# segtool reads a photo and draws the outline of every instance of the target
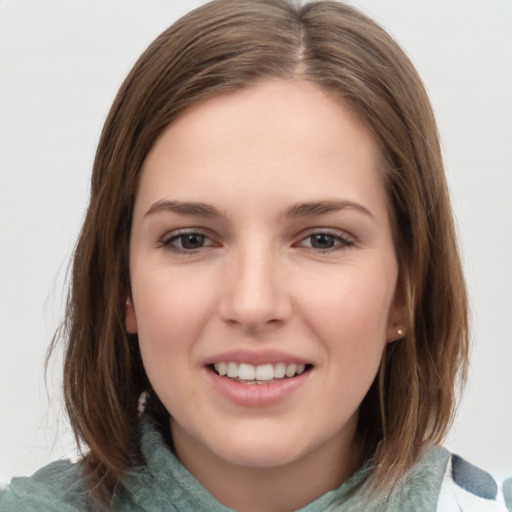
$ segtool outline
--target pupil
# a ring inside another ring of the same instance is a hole
[[[334,240],[332,236],[324,234],[319,234],[315,235],[312,235],[311,240],[312,247],[324,249],[333,247],[334,243]]]
[[[183,248],[188,249],[194,249],[202,247],[204,243],[204,235],[198,234],[186,234],[188,235],[183,235],[181,240]]]

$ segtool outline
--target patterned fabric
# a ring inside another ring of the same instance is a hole
[[[452,455],[447,466],[440,492],[437,512],[506,512],[505,505],[501,503],[497,500],[498,490],[497,484],[491,475],[471,464],[457,455]]]
[[[437,446],[425,451],[418,463],[410,470],[399,484],[386,496],[369,496],[364,484],[370,468],[367,463],[338,488],[328,492],[297,512],[502,512],[507,510],[495,500],[496,486],[491,476],[456,456],[452,456],[445,448]],[[158,432],[154,430],[149,422],[143,422],[140,427],[142,452],[146,460],[146,465],[131,470],[123,483],[123,490],[116,495],[111,512],[233,512],[221,504],[189,473],[168,448]],[[68,461],[57,461],[43,468],[29,478],[14,478],[9,487],[0,493],[0,512],[93,512],[97,510],[88,498],[88,492],[84,484],[80,464],[73,464]]]
[[[504,481],[503,487],[503,491],[505,502],[509,512],[512,512],[512,477]]]

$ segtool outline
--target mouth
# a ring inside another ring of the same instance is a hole
[[[217,362],[208,366],[210,370],[219,376],[244,384],[268,384],[276,382],[280,382],[297,377],[311,370],[312,364],[300,364],[279,362],[274,364],[269,364],[254,365],[246,363],[239,363],[231,361],[225,362]]]

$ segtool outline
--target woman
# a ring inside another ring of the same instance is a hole
[[[2,510],[32,509],[189,510],[425,510],[482,505],[499,511],[493,478],[439,447],[452,418],[457,384],[464,381],[467,363],[467,303],[435,125],[428,98],[410,61],[382,29],[353,9],[339,3],[317,2],[300,7],[284,1],[220,1],[212,2],[185,16],[160,36],[140,58],[118,93],[102,134],[93,171],[90,205],[74,257],[72,286],[63,334],[68,339],[64,383],[67,409],[77,440],[89,448],[80,464],[54,463],[27,480],[16,480],[0,499]]]

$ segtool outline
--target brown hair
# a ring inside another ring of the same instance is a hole
[[[67,341],[64,375],[65,403],[77,441],[89,447],[83,461],[86,478],[96,500],[108,504],[127,469],[137,461],[137,402],[141,392],[151,389],[142,364],[136,336],[125,333],[125,300],[130,294],[128,252],[132,211],[141,167],[148,152],[164,129],[187,107],[201,99],[249,85],[265,77],[299,78],[315,82],[349,104],[362,116],[378,141],[386,163],[384,174],[400,272],[400,285],[409,311],[407,337],[386,347],[378,376],[361,406],[359,426],[374,460],[373,480],[383,489],[394,484],[407,467],[414,463],[423,447],[440,442],[452,421],[457,385],[465,380],[468,347],[467,300],[435,121],[426,92],[410,60],[383,29],[354,8],[330,0],[299,4],[286,0],[215,0],[187,14],[163,33],[144,52],[121,87],[104,126],[93,167],[90,204],[75,252],[66,320],[60,333]],[[152,392],[146,411],[166,434],[169,414]]]

